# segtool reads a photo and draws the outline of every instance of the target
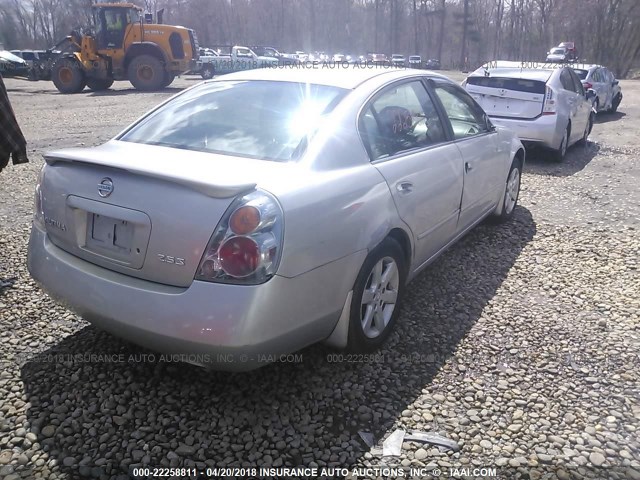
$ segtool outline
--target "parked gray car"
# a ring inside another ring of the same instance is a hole
[[[512,131],[494,126],[476,102],[457,84],[436,73],[383,69],[293,70],[262,69],[235,73],[187,89],[151,111],[112,140],[99,147],[67,149],[48,153],[35,192],[35,214],[28,252],[28,269],[46,291],[95,325],[134,342],[162,352],[181,354],[189,362],[239,370],[253,368],[319,341],[361,353],[380,347],[395,323],[406,284],[456,240],[490,214],[502,222],[513,216],[526,152]]]
[[[572,67],[580,79],[585,90],[592,89],[597,93],[593,101],[594,107],[597,112],[603,111],[612,113],[616,111],[623,98],[621,88],[618,81],[610,70],[600,65],[588,65],[580,64]]]
[[[548,62],[567,62],[571,60],[571,56],[567,48],[563,47],[554,47],[547,53],[546,60]]]
[[[421,69],[422,69],[422,59],[420,55],[411,55],[408,60],[409,66],[410,68]]]
[[[468,76],[464,83],[466,89],[483,108],[495,123],[513,129],[525,144],[538,144],[553,150],[555,161],[563,161],[568,147],[578,142],[586,142],[593,126],[594,114],[592,108],[593,92],[586,92],[580,80],[572,68],[567,67],[549,68],[545,65],[540,68],[522,68],[522,62],[499,61],[480,68]]]

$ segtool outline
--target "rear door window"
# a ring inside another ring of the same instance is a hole
[[[404,84],[389,86],[379,94],[364,111],[359,120],[359,130],[372,161],[406,151],[427,147],[447,140],[442,121],[434,104],[421,81],[415,80]]]

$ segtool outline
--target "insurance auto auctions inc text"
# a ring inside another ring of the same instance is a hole
[[[442,469],[438,467],[357,467],[351,468],[329,467],[282,467],[236,468],[225,467],[225,468],[208,468],[207,474],[221,477],[234,476],[243,476],[263,478],[342,478],[346,477],[353,478],[372,478],[376,477],[389,478],[457,478],[462,477],[483,478],[492,478],[498,474],[496,468],[456,468]]]

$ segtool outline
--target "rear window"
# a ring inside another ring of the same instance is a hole
[[[475,85],[485,87],[494,88],[538,94],[545,94],[545,83],[540,81],[523,79],[492,77],[469,77],[467,80],[467,84]]]
[[[182,94],[143,119],[118,139],[124,141],[277,161],[297,160],[305,149],[309,138],[315,133],[325,115],[329,113],[349,90],[334,87],[290,82],[258,81],[220,81],[200,85]]]
[[[585,80],[588,74],[588,70],[578,69],[574,69],[574,71],[581,80]]]

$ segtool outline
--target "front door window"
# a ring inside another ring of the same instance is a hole
[[[123,47],[124,36],[127,23],[127,15],[125,9],[104,9],[101,13],[101,22],[100,20],[101,31],[98,40],[99,48],[117,49]]]

